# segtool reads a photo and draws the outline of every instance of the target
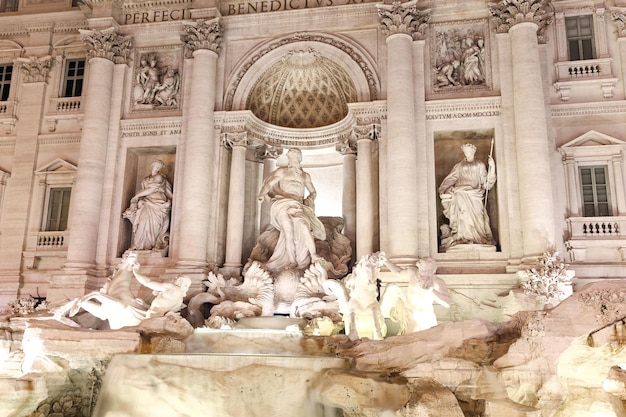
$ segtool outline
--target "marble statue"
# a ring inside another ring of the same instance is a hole
[[[447,251],[455,245],[463,244],[496,245],[493,237],[489,222],[489,217],[486,210],[486,193],[492,188],[496,181],[495,164],[493,158],[489,154],[487,170],[484,163],[475,159],[476,148],[474,144],[466,143],[460,147],[465,156],[464,160],[456,164],[439,186],[439,190],[444,216],[449,219],[449,224],[442,228],[441,246],[443,251]]]
[[[55,313],[55,318],[60,321],[67,322],[64,318],[66,313],[71,317],[76,315],[82,309],[102,320],[108,321],[110,328],[115,330],[124,327],[138,325],[146,316],[146,307],[144,303],[137,299],[131,290],[131,280],[134,272],[138,266],[136,252],[128,252],[125,256],[103,288],[98,291],[94,291],[82,297],[76,298],[60,308]]]
[[[141,91],[138,90],[136,101],[139,104],[152,104],[154,100],[156,92],[156,88],[159,83],[160,71],[157,65],[158,61],[156,55],[151,55],[146,59],[142,59],[140,69],[137,75],[137,85],[141,87]]]
[[[177,313],[184,307],[183,301],[191,284],[191,279],[184,275],[177,277],[173,283],[169,282],[160,282],[151,280],[144,275],[139,273],[140,264],[136,263],[133,267],[133,273],[138,282],[144,286],[152,290],[155,297],[150,303],[149,307],[145,315],[146,319],[154,317],[160,317],[165,315],[170,312]]]
[[[258,197],[259,202],[271,201],[270,222],[273,227],[280,232],[277,242],[272,255],[264,267],[269,271],[273,272],[289,269],[305,269],[318,258],[314,239],[324,240],[326,236],[324,225],[315,215],[314,208],[314,201],[317,193],[312,183],[310,175],[301,168],[302,154],[298,148],[292,148],[287,153],[288,165],[277,169],[266,177],[260,190]],[[309,196],[304,197],[307,191]]]
[[[424,330],[436,326],[437,322],[433,307],[434,301],[447,309],[450,305],[451,298],[444,281],[435,274],[437,267],[436,261],[429,257],[417,260],[415,266],[401,267],[388,260],[383,254],[382,259],[384,264],[394,273],[398,276],[400,282],[408,282],[406,294],[395,284],[388,285],[381,297],[381,309],[384,316],[398,323],[398,334],[402,334]]]
[[[146,319],[164,316],[169,313],[178,313],[184,307],[183,300],[191,284],[191,278],[184,276],[179,276],[173,283],[153,281],[139,272],[140,265],[137,261],[137,252],[128,251],[112,275],[107,281],[103,288],[75,299],[58,309],[55,313],[55,318],[68,324],[75,325],[63,317],[67,314],[71,317],[76,315],[81,309],[102,320],[108,321],[110,328],[115,330],[123,327],[136,326]],[[152,290],[155,297],[151,300],[144,300],[135,296],[131,289],[131,283],[133,276],[142,285]]]
[[[164,166],[164,162],[156,159],[151,166],[151,174],[142,180],[141,189],[131,200],[130,205],[122,215],[132,223],[132,242],[130,250],[148,250],[165,252],[169,245],[169,234],[170,214],[173,195],[171,184],[161,172]]]
[[[337,297],[340,307],[339,311],[343,317],[345,333],[352,341],[365,337],[374,340],[382,340],[386,335],[387,329],[378,300],[378,274],[385,258],[382,252],[364,255],[355,266],[351,274],[344,278],[343,282],[329,280],[326,284]]]

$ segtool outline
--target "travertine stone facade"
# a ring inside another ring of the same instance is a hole
[[[132,226],[122,215],[156,159],[163,162],[162,173],[173,186],[168,251],[140,251],[138,256],[151,275],[164,280],[185,273],[193,278],[192,290],[199,290],[209,270],[238,276],[257,238],[269,223],[268,204],[256,201],[263,177],[286,163],[285,151],[296,146],[304,152],[303,166],[315,183],[317,216],[343,217],[344,233],[352,241],[353,263],[361,256],[381,249],[394,263],[406,266],[427,255],[435,258],[454,299],[449,318],[469,316],[475,308],[468,299],[483,299],[518,286],[515,274],[552,246],[568,260],[580,280],[625,277],[626,229],[625,104],[626,50],[624,35],[626,3],[588,0],[462,1],[448,2],[344,0],[321,1],[221,0],[116,1],[85,0],[79,8],[60,0],[56,2],[18,2],[16,11],[0,12],[0,306],[17,297],[38,294],[59,302],[100,286],[131,244]],[[449,251],[440,242],[448,224],[437,188],[462,156],[460,145],[475,144],[477,161],[495,160],[497,180],[482,202],[497,245],[487,248],[467,241]],[[396,279],[383,269],[383,282]]]

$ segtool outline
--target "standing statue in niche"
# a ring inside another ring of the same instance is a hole
[[[449,219],[449,225],[442,226],[442,233],[441,246],[444,251],[448,251],[451,247],[461,244],[496,245],[493,237],[486,208],[486,194],[496,182],[495,163],[490,154],[488,158],[488,170],[484,163],[475,159],[476,147],[468,142],[460,147],[466,158],[455,165],[450,173],[442,182],[438,190],[440,195],[444,216]]]
[[[279,231],[279,237],[271,257],[265,265],[266,269],[271,272],[280,271],[286,269],[305,269],[318,258],[314,239],[324,240],[326,236],[324,225],[315,215],[314,208],[314,200],[316,196],[316,191],[312,183],[310,175],[301,168],[302,154],[298,148],[292,148],[287,153],[288,165],[277,169],[265,179],[258,195],[259,202],[271,200],[270,219],[271,225]],[[305,190],[309,195],[305,197]]]
[[[130,205],[122,215],[132,223],[132,241],[131,250],[148,250],[165,252],[169,245],[169,234],[170,214],[173,195],[171,184],[161,172],[165,164],[160,160],[155,160],[151,166],[151,174],[144,178],[141,185],[142,189],[131,200]]]

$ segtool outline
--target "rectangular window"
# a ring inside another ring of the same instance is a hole
[[[0,12],[13,12],[18,10],[18,6],[19,0],[0,0]]]
[[[583,215],[587,217],[611,216],[609,199],[609,195],[607,179],[607,166],[591,166],[589,167],[580,167],[579,171],[580,175],[582,191]]]
[[[67,228],[71,191],[71,187],[59,187],[57,188],[51,188],[49,194],[47,218],[45,231],[65,231]]]
[[[76,60],[67,60],[66,65],[63,93],[63,97],[80,97],[82,93],[85,69],[85,59],[78,59]]]
[[[566,32],[568,44],[569,56],[570,61],[595,59],[593,32],[593,19],[591,15],[585,16],[569,17],[565,18]]]
[[[9,64],[7,65],[0,65],[0,101],[7,101],[9,96],[12,74],[13,66]]]

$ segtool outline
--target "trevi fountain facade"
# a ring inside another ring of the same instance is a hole
[[[365,0],[1,0],[0,5],[0,312],[0,415],[13,417],[260,416],[626,417],[626,220],[626,2],[622,0],[377,1]]]

